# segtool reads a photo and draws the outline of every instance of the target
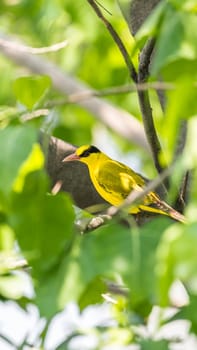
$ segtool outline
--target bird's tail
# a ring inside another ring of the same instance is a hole
[[[174,219],[180,222],[186,223],[186,219],[184,215],[180,213],[163,201],[159,200],[157,203],[158,208],[160,209],[170,217],[173,219]]]
[[[168,204],[157,197],[155,196],[153,205],[140,205],[139,207],[142,211],[146,211],[163,215],[166,215],[177,221],[184,223],[186,223],[186,219],[185,216],[180,213],[170,206]]]

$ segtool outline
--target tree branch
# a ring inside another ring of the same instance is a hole
[[[152,111],[150,103],[148,91],[139,91],[138,89],[138,94],[141,111],[142,112],[143,122],[146,134],[151,150],[155,166],[159,173],[163,172],[163,168],[160,163],[159,158],[160,154],[162,153],[162,149],[157,135],[153,119]],[[141,84],[146,81],[149,74],[149,66],[151,58],[152,53],[154,48],[154,39],[150,39],[147,43],[141,52],[140,59],[138,77],[138,83]]]
[[[88,111],[96,118],[133,144],[134,143],[143,148],[147,151],[149,148],[143,128],[140,122],[133,116],[129,113],[101,99],[94,97],[76,103]],[[54,88],[64,95],[68,96],[71,94],[79,94],[92,90],[89,87],[73,77],[69,76],[53,63],[41,57],[39,57],[27,52],[21,52],[20,46],[18,50],[16,43],[14,51],[10,46],[6,44],[5,40],[0,43],[0,52],[12,61],[24,67],[37,74],[46,74],[51,78]],[[6,36],[6,40],[8,42],[12,41],[10,37]],[[5,37],[2,34],[0,37]]]
[[[107,204],[99,195],[94,188],[90,179],[88,169],[83,163],[79,162],[75,162],[63,163],[62,161],[64,157],[72,153],[75,149],[74,146],[61,140],[42,133],[40,135],[40,142],[45,155],[46,161],[46,169],[49,176],[51,180],[51,188],[55,188],[53,187],[59,183],[58,190],[64,191],[70,193],[76,205],[83,209],[83,208],[90,207],[97,204]]]
[[[63,41],[50,46],[44,47],[39,48],[31,47],[10,41],[7,40],[3,38],[0,38],[0,45],[9,47],[10,49],[14,50],[16,49],[22,51],[20,52],[24,52],[34,54],[42,54],[59,51],[60,50],[64,48],[68,45],[68,41],[66,40]]]
[[[131,1],[130,2],[130,14],[129,12],[130,21],[129,26],[134,36],[138,30],[154,8],[161,0],[133,0]]]

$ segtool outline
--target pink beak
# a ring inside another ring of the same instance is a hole
[[[81,158],[75,153],[73,153],[65,157],[62,161],[63,162],[65,162],[78,160]]]

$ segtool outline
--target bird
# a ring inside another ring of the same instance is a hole
[[[116,160],[112,159],[93,145],[84,145],[77,148],[75,152],[67,156],[63,160],[63,162],[74,161],[79,161],[83,163],[88,167],[90,178],[96,190],[103,199],[111,205],[116,207],[120,206],[132,191],[143,193],[148,181],[143,176],[136,172],[126,165]],[[129,214],[137,214],[141,212],[146,212],[165,215],[177,221],[184,222],[186,221],[185,217],[162,200],[156,192],[151,191],[144,196],[141,203],[133,205],[128,209]]]

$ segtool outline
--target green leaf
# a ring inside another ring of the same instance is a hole
[[[197,333],[197,315],[195,311],[197,308],[197,295],[190,294],[189,297],[189,304],[185,306],[183,306],[179,312],[171,319],[171,321],[174,320],[186,319],[186,320],[191,322],[191,327],[190,331],[195,333],[196,335]]]
[[[56,313],[64,308],[67,302],[72,301],[77,301],[80,297],[86,287],[86,282],[79,263],[79,256],[81,253],[80,249],[79,240],[75,240],[73,245],[70,251],[57,265],[55,269],[51,269],[49,272],[37,279],[35,286],[35,290],[36,294],[35,301],[39,308],[41,315],[46,317],[49,319]]]
[[[18,110],[16,108],[8,106],[0,106],[0,127],[2,128],[8,125],[10,121],[14,119],[14,117],[15,119],[18,113]]]
[[[163,67],[167,65],[172,62],[176,62],[183,59],[191,63],[196,60],[197,54],[197,31],[196,33],[197,19],[194,14],[178,11],[174,9],[169,7],[168,11],[165,12],[165,17],[158,38],[156,45],[154,58],[151,71],[153,75],[157,75]],[[172,75],[171,80],[175,77],[172,70]],[[179,74],[184,73],[181,70]]]
[[[163,20],[163,24],[161,28],[160,34],[157,41],[155,54],[152,67],[152,73],[157,74],[161,67],[173,60],[178,58],[182,42],[184,33],[184,24],[182,21],[182,14],[176,12],[168,8],[165,14],[165,19]],[[172,35],[173,32],[173,37]]]
[[[0,252],[3,251],[4,251],[8,252],[12,250],[14,245],[14,234],[10,227],[6,224],[1,224],[0,227]]]
[[[81,311],[82,310],[87,306],[95,304],[100,303],[103,301],[102,294],[107,292],[107,288],[106,283],[99,277],[94,278],[89,284],[87,284],[86,288],[80,297],[78,303],[79,301],[79,305]]]
[[[131,1],[133,0],[117,0],[118,5],[127,23],[129,28],[131,29],[131,20],[130,16],[131,6]]]
[[[65,306],[66,302],[62,304],[59,301],[59,296],[61,293],[62,287],[64,283],[64,279],[66,271],[67,265],[62,263],[61,266],[59,265],[56,270],[50,271],[49,273],[45,273],[42,278],[38,278],[35,282],[35,296],[34,303],[38,306],[41,317],[45,317],[50,320],[56,313],[61,311]],[[75,277],[73,274],[74,279],[75,281]],[[67,272],[68,274],[68,269]]]
[[[80,265],[83,272],[87,281],[91,281],[97,276],[103,276],[110,278],[114,277],[116,273],[119,273],[126,276],[130,274],[130,267],[129,262],[131,261],[132,257],[131,243],[132,237],[131,231],[115,224],[111,224],[100,228],[96,230],[90,235],[86,235],[81,242],[81,249],[83,253],[80,257]]]
[[[186,225],[176,224],[168,228],[165,233],[158,248],[157,255],[157,263],[158,285],[158,290],[160,298],[160,302],[164,305],[168,305],[168,298],[169,290],[172,284],[176,279],[180,280],[187,285],[189,292],[193,293],[197,293],[197,283],[196,279],[197,263],[196,256],[197,234],[197,224],[195,223]]]
[[[179,57],[175,60],[172,60],[162,67],[162,76],[165,81],[170,81],[176,84],[176,82],[180,80],[180,78],[186,78],[191,80],[192,81],[193,80],[192,86],[194,87],[197,74],[196,75],[197,69],[197,63],[195,59],[191,60]]]
[[[164,219],[162,220],[155,220],[147,225],[141,230],[132,232],[128,229],[116,224],[112,224],[98,229],[90,234],[79,237],[75,240],[71,249],[67,256],[58,264],[55,270],[51,269],[47,274],[37,281],[36,286],[36,301],[42,314],[50,318],[54,313],[63,309],[68,301],[73,301],[78,302],[81,308],[101,301],[101,294],[106,291],[102,279],[107,278],[120,282],[120,277],[124,284],[131,290],[132,298],[131,307],[138,310],[143,316],[148,314],[155,296],[155,252],[163,230],[168,226],[170,221]]]
[[[193,78],[183,76],[175,82],[175,90],[168,91],[167,96],[167,103],[165,115],[163,122],[162,135],[165,142],[165,156],[168,163],[170,163],[174,155],[174,151],[177,140],[178,131],[180,128],[182,121],[189,118],[197,113],[197,104],[196,106],[197,91],[194,87],[194,83]]]
[[[188,121],[187,130],[187,135],[186,144],[184,150],[183,157],[183,161],[185,168],[186,169],[190,169],[194,168],[195,170],[197,163],[197,137],[196,139],[197,131],[197,117],[193,117]],[[194,185],[194,187],[191,195],[193,195],[194,192],[195,194],[196,189]]]
[[[163,339],[158,341],[149,339],[147,340],[143,340],[140,342],[141,348],[140,346],[140,350],[168,350],[170,349],[168,341]]]
[[[151,305],[155,291],[155,273],[154,269],[155,265],[155,251],[163,231],[171,222],[167,219],[155,219],[154,222],[149,223],[140,229],[134,229],[130,230],[116,224],[110,225],[100,228],[90,235],[85,236],[81,244],[80,266],[85,279],[88,281],[92,281],[96,276],[102,276],[116,280],[117,275],[121,276],[125,284],[130,288],[132,296],[132,307],[137,308],[144,304],[144,300],[149,300]],[[141,312],[148,312],[147,311],[141,309]]]
[[[136,46],[143,47],[146,41],[151,37],[155,37],[158,33],[163,20],[163,17],[168,5],[165,1],[160,1],[159,3],[154,9],[148,17],[140,28],[136,35]]]
[[[0,191],[5,194],[8,194],[12,187],[15,179],[18,173],[20,167],[27,158],[32,149],[33,144],[37,142],[37,133],[36,129],[27,125],[22,126],[10,126],[4,129],[0,130],[0,150],[1,148],[0,157]]]
[[[80,254],[83,254],[80,250],[79,241],[76,240],[71,252],[70,255],[65,256],[63,260],[60,263],[55,271],[51,270],[49,273],[45,274],[41,280],[37,282],[35,288],[36,294],[36,298],[35,300],[40,309],[41,315],[50,318],[57,312],[63,309],[67,302],[73,301],[78,302],[81,310],[90,305],[103,301],[102,294],[106,292],[106,285],[100,277],[96,277],[89,282],[86,275],[86,271],[82,270],[80,264]],[[49,289],[51,293],[48,293]]]
[[[29,109],[32,109],[37,102],[43,97],[48,90],[51,84],[51,81],[49,77],[44,75],[42,76],[33,76],[21,77],[15,80],[13,87],[16,98],[24,105]]]
[[[181,9],[184,11],[192,12],[196,13],[197,11],[197,7],[196,0],[170,0],[170,3],[175,6],[180,10]]]
[[[157,269],[156,262],[156,252],[161,238],[163,234],[167,227],[172,225],[172,221],[167,218],[155,218],[154,220],[147,224],[142,227],[139,231],[138,243],[136,242],[135,231],[133,234],[133,259],[131,264],[132,268],[131,270],[132,274],[129,282],[129,286],[131,291],[132,300],[131,305],[137,303],[137,309],[142,316],[150,311],[150,306],[157,302],[157,298],[156,289],[157,282],[156,269]]]
[[[39,144],[34,144],[32,148],[32,150],[27,159],[23,163],[19,169],[18,175],[17,176],[14,182],[13,186],[13,190],[17,192],[21,192],[23,188],[25,180],[26,177],[28,173],[41,169],[44,167],[44,157],[43,153]]]
[[[48,184],[48,180],[42,171],[28,174],[25,180],[23,191],[18,193],[13,193],[12,208],[12,212],[10,216],[10,221],[16,234],[16,237],[24,255],[33,268],[33,273],[36,275],[50,268],[53,264],[57,262],[59,257],[67,246],[72,236],[72,230],[74,218],[74,214],[70,199],[67,194],[61,193],[55,196],[47,195],[46,192]]]

